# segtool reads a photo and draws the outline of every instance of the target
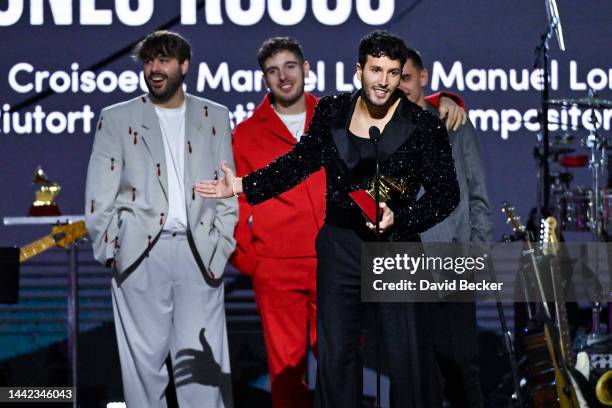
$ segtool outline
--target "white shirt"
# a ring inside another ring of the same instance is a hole
[[[166,165],[168,188],[168,199],[169,203],[168,212],[165,217],[165,222],[163,228],[164,231],[185,231],[187,228],[187,220],[185,196],[184,177],[185,135],[185,102],[178,108],[172,109],[168,109],[157,106],[155,108],[158,117],[162,135]]]
[[[299,143],[299,141],[304,132],[305,123],[306,119],[306,112],[298,114],[290,114],[292,115],[285,114],[281,114],[275,111],[290,132],[296,139]]]

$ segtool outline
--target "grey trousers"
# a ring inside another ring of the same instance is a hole
[[[169,378],[165,362],[170,353],[178,402],[181,408],[196,407],[232,407],[231,381],[224,304],[224,285],[213,288],[206,283],[197,266],[185,236],[163,233],[150,253],[132,274],[119,286],[113,278],[112,285],[113,308],[125,399],[128,408],[143,408],[166,407],[164,392]]]

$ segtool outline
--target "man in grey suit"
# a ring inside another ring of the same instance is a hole
[[[451,407],[482,407],[483,400],[479,382],[479,369],[477,363],[476,311],[474,302],[450,302],[446,301],[433,305],[434,333],[434,345],[437,362],[445,380],[445,396]],[[455,130],[449,130],[449,137],[460,190],[460,203],[450,216],[440,223],[420,235],[423,242],[487,243],[491,241],[491,228],[490,211],[483,166],[476,134],[471,122],[467,122]],[[424,98],[424,89],[428,82],[428,72],[424,66],[420,55],[415,49],[408,49],[408,57],[403,69],[399,87],[411,101],[432,112],[438,113]]]
[[[142,62],[148,94],[103,109],[100,116],[88,170],[86,192],[86,220],[96,260],[113,268],[112,297],[125,397],[128,408],[167,406],[164,394],[169,377],[165,362],[170,354],[178,402],[181,407],[232,407],[231,383],[224,305],[223,273],[227,259],[235,247],[233,236],[237,215],[237,199],[206,200],[195,194],[193,187],[197,180],[216,177],[218,163],[226,162],[233,166],[228,108],[211,101],[186,94],[182,87],[191,57],[191,47],[184,38],[174,32],[160,31],[149,35],[135,48],[134,57]]]

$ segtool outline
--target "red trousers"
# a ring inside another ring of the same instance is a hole
[[[253,277],[256,302],[262,322],[271,382],[273,404],[274,408],[312,407],[312,400],[305,380],[308,343],[316,356],[316,257],[306,257],[304,258],[259,258]]]

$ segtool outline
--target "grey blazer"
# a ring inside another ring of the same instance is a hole
[[[452,153],[455,164],[457,178],[460,190],[460,202],[451,215],[438,224],[421,234],[422,242],[490,243],[492,239],[492,231],[489,202],[486,187],[484,170],[479,147],[474,128],[469,120],[456,131],[449,131],[449,139],[452,149]],[[427,108],[437,114],[432,107]]]
[[[86,221],[96,260],[104,264],[111,264],[118,285],[137,267],[155,244],[160,235],[168,210],[166,165],[161,130],[153,102],[145,95],[103,109],[100,115],[87,174],[86,193]],[[220,170],[218,166],[224,160],[234,169],[231,145],[231,130],[227,108],[214,102],[186,94],[185,154],[184,177],[188,225],[187,236],[191,250],[206,282],[214,287],[220,285],[227,259],[236,246],[233,236],[238,207],[236,199],[207,200],[194,193],[193,186],[198,180],[215,178]]]

